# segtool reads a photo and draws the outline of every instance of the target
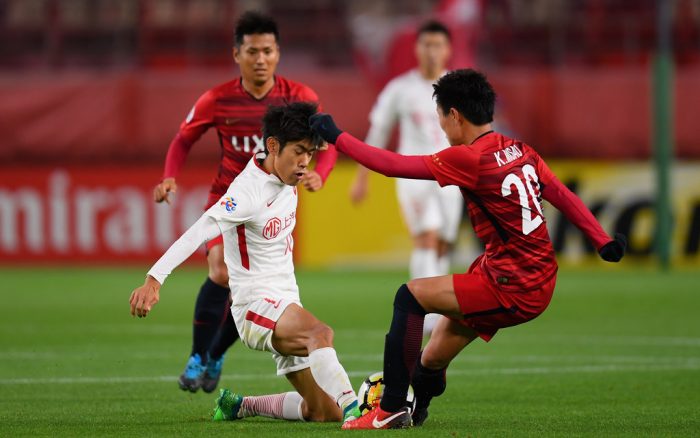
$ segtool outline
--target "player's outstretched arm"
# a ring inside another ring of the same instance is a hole
[[[210,90],[201,96],[195,104],[186,118],[182,123],[178,132],[170,143],[166,157],[162,181],[154,188],[154,200],[157,202],[163,202],[170,203],[169,194],[176,192],[177,187],[175,183],[175,179],[179,174],[193,145],[208,129],[214,125],[214,112],[215,96]]]
[[[625,236],[621,234],[616,234],[614,239],[610,238],[590,211],[580,199],[555,177],[553,175],[551,180],[546,184],[542,192],[543,197],[564,214],[568,220],[580,229],[594,246],[603,260],[610,262],[619,262],[624,255],[627,242]]]
[[[222,231],[214,218],[204,215],[181,236],[149,270],[144,284],[133,291],[130,297],[131,315],[141,317],[145,317],[159,300],[159,289],[169,274],[190,256],[202,243],[219,235]]]
[[[425,163],[423,156],[406,156],[370,146],[337,128],[331,116],[327,114],[319,113],[310,117],[310,126],[329,143],[335,144],[338,149],[365,167],[389,177],[431,180],[435,179]]]

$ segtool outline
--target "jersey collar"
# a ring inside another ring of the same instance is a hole
[[[273,85],[267,93],[260,98],[257,98],[245,89],[242,82],[242,77],[243,76],[239,77],[239,85],[245,94],[247,95],[253,100],[257,102],[260,102],[266,99],[274,89],[277,85],[277,79],[276,75],[273,75]]]
[[[277,176],[272,174],[265,169],[262,165],[260,161],[255,157],[253,157],[252,160],[257,168],[266,175],[268,179],[276,184],[282,185],[283,186],[285,185],[283,181],[278,177]]]
[[[271,175],[271,173],[264,168],[260,162],[257,157],[254,156],[252,159],[254,163],[256,166],[257,167],[266,174],[269,175]]]
[[[494,130],[490,130],[483,133],[473,140],[470,144],[471,145],[472,145],[477,142],[481,138],[493,133],[494,133]]]

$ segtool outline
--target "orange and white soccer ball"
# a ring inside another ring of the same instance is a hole
[[[372,374],[366,378],[360,386],[358,393],[359,408],[363,416],[364,415],[373,409],[379,406],[384,389],[383,372],[380,371]],[[407,396],[407,405],[412,413],[415,407],[416,401],[413,389],[409,384]]]

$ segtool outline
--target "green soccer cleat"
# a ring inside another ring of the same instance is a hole
[[[343,410],[343,422],[350,421],[357,419],[362,415],[360,410],[358,406],[358,402],[354,401]]]
[[[221,389],[220,394],[216,401],[217,406],[215,408],[212,417],[213,421],[231,421],[241,419],[238,415],[242,405],[244,397],[241,395],[234,393],[227,389]]]

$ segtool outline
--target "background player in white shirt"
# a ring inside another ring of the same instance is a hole
[[[263,120],[263,134],[267,154],[263,161],[254,157],[229,187],[226,194],[174,243],[149,271],[144,285],[134,290],[130,299],[132,316],[146,317],[159,298],[159,290],[166,277],[204,242],[221,234],[224,240],[224,257],[228,271],[232,302],[231,311],[243,343],[251,349],[271,352],[277,364],[277,374],[286,376],[297,391],[256,397],[243,397],[226,390],[221,390],[214,416],[214,420],[234,420],[248,416],[261,415],[291,420],[336,421],[358,417],[357,399],[346,372],[338,360],[332,343],[333,331],[302,307],[294,273],[292,232],[296,223],[297,185],[305,175],[314,152],[323,144],[321,138],[310,130],[308,119],[316,110],[315,105],[308,103],[294,103],[286,106],[270,107]]]
[[[444,74],[451,51],[449,30],[440,22],[430,21],[419,28],[415,49],[419,67],[392,79],[382,91],[370,114],[371,125],[365,142],[370,145],[385,149],[395,124],[399,121],[399,142],[398,153],[405,155],[429,155],[449,147],[434,109],[432,84]],[[434,181],[397,179],[397,194],[402,213],[413,239],[413,248],[409,269],[411,278],[434,277],[449,274],[450,254],[456,239],[463,208],[463,199],[458,187],[453,186],[442,188]],[[360,166],[350,193],[353,203],[361,202],[368,194],[368,169]],[[425,319],[424,333],[429,334],[440,315],[432,314]]]

